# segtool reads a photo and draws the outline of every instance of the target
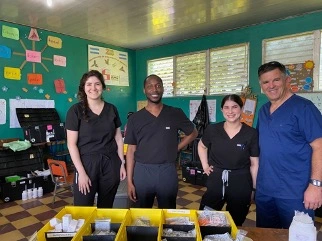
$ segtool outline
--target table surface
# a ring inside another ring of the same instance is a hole
[[[287,229],[276,229],[266,228],[246,227],[239,227],[239,229],[242,229],[247,231],[248,232],[246,236],[247,237],[251,238],[254,241],[276,241],[274,240],[281,241],[288,241],[288,236],[289,230]]]

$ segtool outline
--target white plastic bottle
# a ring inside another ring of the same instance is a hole
[[[43,188],[42,187],[38,187],[38,197],[42,197],[43,195]]]
[[[28,189],[27,194],[27,199],[32,199],[33,194],[32,189]]]
[[[33,196],[31,197],[36,198],[38,197],[38,192],[37,188],[33,188]]]
[[[22,200],[24,201],[28,199],[27,192],[25,189],[22,193]]]

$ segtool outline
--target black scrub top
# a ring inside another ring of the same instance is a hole
[[[231,139],[228,135],[224,129],[224,121],[219,123],[213,124],[208,125],[201,139],[203,143],[209,150],[209,165],[213,165],[215,167],[223,169],[229,169],[233,170],[246,168],[250,166],[250,157],[258,157],[259,155],[258,133],[257,130],[243,123],[241,128],[239,132]]]
[[[160,164],[174,162],[176,161],[178,149],[178,130],[183,131],[186,135],[190,135],[194,129],[194,124],[189,120],[181,109],[165,105],[164,104],[159,116],[156,117],[149,112],[144,108],[130,116],[127,126],[127,132],[125,138],[124,143],[132,145],[136,145],[136,150],[134,156],[135,161],[138,162],[148,164]]]
[[[78,140],[77,145],[79,149],[80,155],[92,153],[97,153],[106,155],[117,152],[117,146],[116,142],[114,138],[115,137],[116,129],[121,126],[121,123],[118,112],[116,107],[110,103],[104,102],[104,106],[102,111],[98,116],[89,109],[88,112],[88,121],[85,121],[82,114],[83,110],[81,103],[77,103],[70,108],[67,114],[66,121],[66,130],[78,131]]]

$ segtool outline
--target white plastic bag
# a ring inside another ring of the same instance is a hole
[[[317,233],[316,228],[312,219],[309,215],[303,212],[295,211],[295,215],[289,229],[289,241],[316,241],[317,239]]]

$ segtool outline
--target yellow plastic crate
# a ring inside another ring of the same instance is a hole
[[[217,212],[224,213],[229,223],[230,223],[231,231],[230,233],[233,239],[235,239],[237,234],[238,229],[237,228],[229,212],[227,211],[208,211],[211,212]],[[204,211],[197,211],[197,216],[199,216],[199,212],[200,213]],[[211,226],[207,226],[210,228],[211,228]],[[220,228],[219,226],[218,228]],[[199,226],[200,228],[200,225]]]
[[[121,225],[119,230],[121,229],[124,224],[124,222],[130,210],[126,209],[103,209],[97,208],[93,213],[93,214],[90,219],[86,224],[84,228],[85,229],[80,230],[74,238],[73,241],[81,241],[83,236],[92,234],[91,225],[91,223],[94,223],[96,218],[109,218],[111,219],[111,223],[120,223]],[[119,231],[116,236],[116,240],[118,239],[119,233]]]
[[[73,219],[85,219],[85,223],[84,224],[76,234],[73,238],[72,241],[74,241],[79,231],[80,232],[84,232],[83,229],[88,226],[88,221],[92,220],[92,216],[94,212],[96,209],[96,207],[89,207],[69,206],[65,206],[59,213],[53,217],[60,219],[66,214],[71,214]],[[46,225],[37,232],[37,241],[46,241],[46,238],[45,233],[52,229],[49,222]],[[50,240],[55,240],[54,238]]]
[[[128,241],[127,236],[127,227],[132,225],[135,219],[141,217],[145,217],[149,218],[152,227],[157,227],[158,231],[157,237],[156,241],[159,240],[159,236],[161,227],[162,215],[163,215],[162,210],[163,209],[148,209],[134,208],[130,208],[128,214],[125,219],[123,224],[120,229],[117,238],[114,240],[119,241]]]
[[[162,225],[166,223],[166,219],[168,218],[181,217],[188,217],[190,221],[194,223],[196,232],[196,241],[202,241],[201,235],[200,232],[198,219],[197,212],[196,210],[180,209],[163,209],[163,218],[161,223],[161,227],[159,235],[159,240],[161,240],[161,238],[163,230]]]

